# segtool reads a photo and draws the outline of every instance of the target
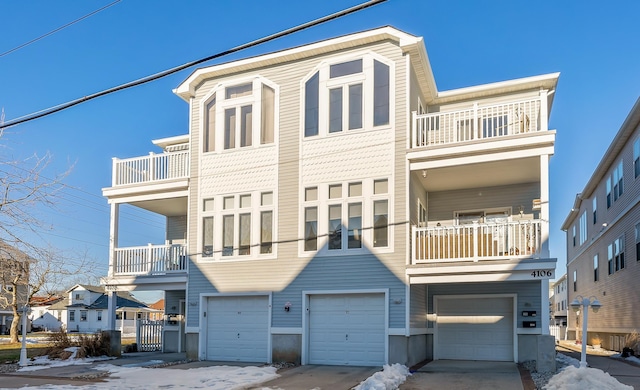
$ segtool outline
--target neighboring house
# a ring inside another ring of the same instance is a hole
[[[15,291],[18,308],[24,307],[27,301],[30,263],[32,260],[26,253],[4,242],[0,242],[0,334],[9,334],[12,320],[13,320],[13,311],[12,304]]]
[[[388,26],[277,52],[198,69],[173,91],[189,105],[189,134],[153,141],[163,152],[129,159],[113,159],[112,186],[102,190],[112,208],[109,275],[101,281],[112,290],[164,290],[166,313],[176,308],[179,320],[185,314],[186,322],[165,330],[164,351],[185,350],[192,359],[373,366],[396,362],[409,365],[428,359],[490,360],[519,362],[553,354],[553,340],[549,335],[548,298],[549,280],[554,278],[556,259],[549,257],[548,171],[556,134],[548,128],[548,119],[559,74],[551,74],[438,92],[422,39]],[[119,208],[129,204],[166,216],[166,235],[162,244],[118,247]]]
[[[98,332],[106,328],[107,318],[108,299],[103,287],[77,284],[67,291],[68,297],[49,307],[48,312],[53,316],[61,321],[63,327],[69,332],[92,333]],[[142,319],[148,319],[148,313],[153,310],[148,308],[146,304],[136,299],[127,292],[118,292],[116,307],[116,327],[127,335],[135,334],[136,321]]]
[[[62,321],[50,311],[51,306],[63,300],[65,298],[58,296],[44,297],[34,296],[30,301],[29,305],[31,312],[29,316],[33,331],[52,331],[56,332],[60,330],[62,326]]]
[[[567,238],[568,303],[572,302],[576,297],[597,298],[602,305],[598,313],[590,312],[588,316],[588,344],[597,336],[603,348],[619,351],[624,347],[625,336],[640,329],[640,296],[634,286],[640,276],[640,100],[638,99],[584,188],[576,197],[573,207],[562,226]],[[582,325],[579,315],[569,309],[568,324],[570,337],[581,335]]]
[[[567,326],[567,313],[568,309],[567,292],[567,275],[565,274],[556,281],[552,283],[550,291],[550,314],[551,312],[550,324],[557,326]]]
[[[151,309],[157,310],[154,312],[150,312],[149,314],[149,318],[147,319],[154,321],[164,320],[164,317],[165,303],[164,299],[161,299],[147,306]],[[178,308],[173,308],[176,309]]]

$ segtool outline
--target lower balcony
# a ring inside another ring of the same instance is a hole
[[[173,273],[185,273],[187,268],[186,245],[149,245],[136,247],[116,248],[114,255],[114,261],[112,273],[113,276],[124,275],[165,275]]]
[[[430,263],[490,260],[504,260],[516,258],[540,258],[542,247],[542,220],[522,220],[500,223],[478,223],[459,225],[427,227],[413,227],[412,265],[417,265]]]

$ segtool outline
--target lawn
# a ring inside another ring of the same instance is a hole
[[[0,364],[5,363],[11,363],[19,361],[20,357],[21,347],[22,347],[21,343],[0,343]],[[29,358],[41,355],[45,353],[48,348],[48,345],[45,338],[42,343],[34,344],[27,344],[27,357]]]

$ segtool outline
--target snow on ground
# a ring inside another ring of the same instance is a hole
[[[544,388],[546,390],[581,390],[588,389],[611,390],[633,390],[632,386],[622,384],[613,377],[601,370],[587,367],[581,368],[577,368],[571,365],[567,367],[550,379],[548,383]]]
[[[218,366],[195,368],[177,371],[176,369],[163,368],[121,367],[107,364],[96,365],[95,370],[106,371],[110,373],[109,377],[103,378],[105,382],[91,383],[83,386],[63,385],[47,385],[36,387],[28,387],[29,390],[42,389],[69,390],[85,389],[96,390],[112,390],[125,388],[129,390],[157,388],[168,389],[200,389],[223,390],[243,389],[260,384],[278,377],[275,367],[257,367],[253,366],[245,367]]]
[[[375,373],[355,387],[354,390],[393,390],[398,389],[399,385],[405,382],[407,376],[411,375],[408,368],[405,366],[397,363],[392,365],[384,365],[383,370]]]
[[[47,339],[43,337],[28,337],[27,335],[26,342],[28,344],[40,344],[47,341]],[[3,337],[1,338],[0,339],[0,343],[7,343],[7,345],[11,341],[9,337]],[[21,344],[22,340],[22,336],[19,336],[19,341]]]
[[[67,360],[53,360],[46,356],[39,356],[34,358],[29,361],[29,365],[23,367],[18,370],[19,372],[34,371],[54,367],[60,367],[72,365],[86,365],[96,361],[111,360],[116,358],[104,356],[102,357],[95,357],[80,359],[76,358],[78,347],[69,347],[64,350],[73,353]]]

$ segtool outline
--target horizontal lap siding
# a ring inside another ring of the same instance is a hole
[[[428,314],[434,314],[434,295],[468,295],[501,294],[516,294],[517,306],[516,310],[517,314],[517,321],[516,326],[521,329],[523,321],[535,320],[539,329],[541,322],[541,317],[548,314],[548,306],[541,307],[541,281],[519,281],[517,282],[481,283],[436,284],[429,285],[427,293],[428,297]],[[536,311],[537,316],[533,318],[522,316],[522,311]],[[433,322],[429,322],[429,327],[433,327]]]
[[[301,290],[310,288],[335,289],[362,289],[391,288],[391,295],[404,302],[404,283],[400,278],[404,273],[406,242],[406,234],[402,224],[395,229],[395,253],[378,256],[360,256],[328,258],[303,259],[298,257],[300,173],[301,101],[301,83],[325,57],[318,57],[297,62],[204,82],[197,88],[195,102],[192,108],[191,147],[192,155],[190,195],[189,234],[190,253],[197,253],[198,215],[198,185],[202,178],[194,177],[198,171],[197,156],[201,148],[199,144],[199,107],[201,99],[219,82],[249,75],[260,75],[279,86],[279,124],[277,139],[277,234],[277,259],[219,262],[191,262],[190,267],[188,289],[189,312],[188,317],[188,326],[198,326],[199,297],[201,293],[221,292],[225,293],[274,291],[274,308],[282,308],[287,301],[292,301],[292,311],[285,314],[284,310],[274,310],[273,326],[301,326],[301,316],[295,321],[291,321],[292,314],[301,308]],[[396,183],[388,187],[394,190],[394,213],[400,221],[406,220],[404,187],[405,163],[405,90],[400,79],[396,81],[396,140],[393,161],[397,164],[394,172]],[[404,78],[404,61],[400,48],[390,43],[381,43],[365,48],[396,61],[396,74]],[[390,326],[404,326],[404,305],[392,305]],[[335,54],[344,56],[347,50]],[[361,48],[353,51],[363,53]]]
[[[167,235],[166,239],[168,244],[186,244],[187,222],[187,216],[175,216],[173,217],[167,217]]]
[[[427,285],[410,285],[411,292],[410,295],[410,328],[427,328],[427,321],[425,313],[427,313]]]

